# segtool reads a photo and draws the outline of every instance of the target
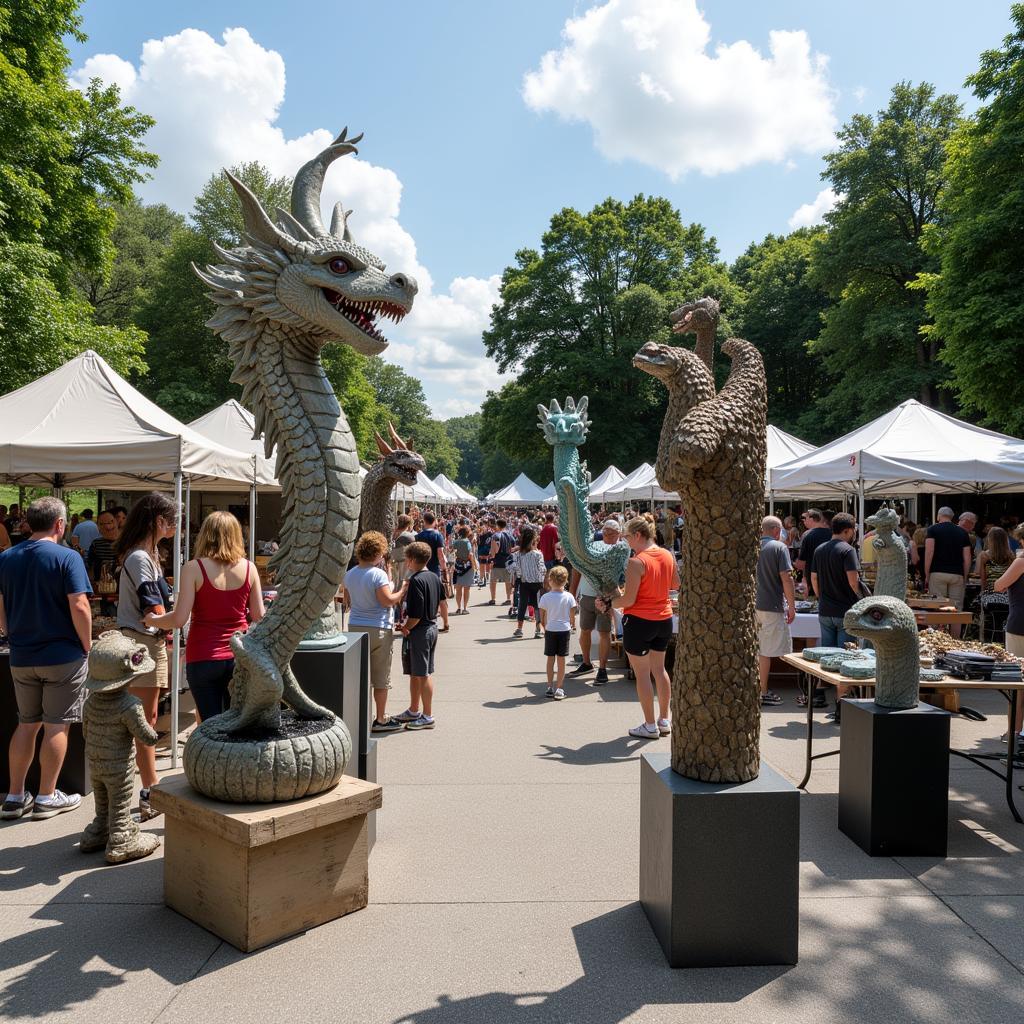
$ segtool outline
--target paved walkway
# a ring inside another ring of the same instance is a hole
[[[952,764],[949,860],[868,858],[836,829],[837,761],[820,762],[802,803],[801,960],[797,967],[670,971],[638,905],[638,753],[642,744],[624,735],[639,720],[631,686],[618,680],[602,690],[570,681],[564,702],[546,701],[540,641],[512,639],[504,610],[477,605],[442,638],[435,731],[383,737],[379,761],[384,793],[367,910],[246,956],[161,905],[161,857],[115,868],[87,866],[72,845],[86,813],[0,828],[0,1016],[12,1020],[192,1024],[259,1021],[447,1024],[685,1022],[1010,1024],[1024,1016],[1024,833],[1008,816],[997,779],[963,761]],[[784,705],[764,715],[764,757],[796,782],[802,769],[801,719],[791,690]],[[992,715],[987,724],[953,721],[960,746],[991,746],[1002,729],[1000,698],[974,702]],[[836,745],[838,729],[822,724],[823,742]],[[393,711],[405,706],[397,670]]]

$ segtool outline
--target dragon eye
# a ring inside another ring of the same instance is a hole
[[[343,259],[339,257],[333,259],[328,263],[328,267],[332,273],[339,275],[343,275],[350,272],[349,264]]]
[[[882,621],[884,617],[884,612],[879,609],[874,609],[869,613],[871,618],[875,621],[878,622]]]

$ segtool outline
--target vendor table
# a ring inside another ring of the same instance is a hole
[[[973,614],[969,612],[947,611],[937,611],[915,610],[915,617],[919,627],[931,627],[953,625],[970,625],[973,621]]]
[[[805,788],[810,778],[813,760],[839,755],[839,750],[813,754],[813,696],[819,682],[835,686],[862,686],[874,689],[874,680],[852,679],[824,669],[816,662],[811,662],[798,655],[784,655],[782,660],[797,670],[806,682],[807,691],[806,750],[805,774],[797,788]],[[987,762],[1000,760],[1002,754],[973,754],[950,748],[950,753],[975,763],[1004,781],[1007,804],[1014,819],[1019,823],[1024,823],[1015,803],[1013,782],[1016,729],[1007,728],[1006,772],[1000,771]],[[922,683],[923,688],[938,690],[995,690],[1005,698],[1009,705],[1009,721],[1014,723],[1020,694],[1024,689],[1024,682],[1014,682],[966,681],[947,676],[942,681]]]

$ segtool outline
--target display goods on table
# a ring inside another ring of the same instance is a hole
[[[363,481],[358,536],[369,530],[379,531],[390,543],[395,525],[394,489],[399,484],[410,487],[416,485],[418,472],[426,470],[425,459],[411,448],[412,440],[403,441],[389,422],[390,446],[379,434],[375,435],[380,458],[368,471]]]
[[[706,782],[746,782],[758,776],[760,713],[755,605],[755,582],[766,457],[766,380],[762,357],[754,346],[738,338],[725,341],[721,351],[733,361],[727,381],[717,394],[711,367],[719,304],[710,298],[683,306],[673,314],[676,333],[697,333],[698,351],[653,343],[645,344],[634,357],[634,366],[660,379],[670,393],[655,466],[660,487],[679,493],[686,512],[683,534],[679,629],[672,685],[672,768],[684,776]]]
[[[230,251],[214,246],[222,262],[198,272],[218,310],[207,325],[225,339],[235,368],[231,379],[242,386],[242,404],[252,412],[268,456],[277,445],[276,474],[282,486],[283,522],[280,548],[269,564],[277,569],[278,595],[261,621],[232,641],[235,667],[231,709],[200,724],[186,743],[183,762],[190,785],[215,800],[270,803],[320,793],[339,781],[352,751],[352,740],[344,723],[304,694],[289,664],[306,631],[332,604],[350,557],[359,516],[360,480],[355,441],[319,359],[322,348],[331,343],[347,344],[363,355],[379,354],[388,344],[377,325],[378,317],[399,321],[410,311],[418,287],[403,273],[387,274],[380,259],[352,239],[342,203],[336,205],[329,230],[322,224],[319,206],[324,174],[333,160],[357,150],[344,131],[328,148],[302,167],[294,180],[290,211],[267,212],[246,186],[225,171],[241,203],[247,243]]]
[[[585,462],[579,460],[578,447],[584,443],[591,423],[587,418],[588,399],[584,396],[577,404],[572,397],[567,397],[564,411],[554,398],[548,407],[538,404],[539,428],[544,432],[545,440],[554,448],[554,482],[559,505],[559,539],[571,563],[603,597],[609,598],[615,593],[622,579],[631,552],[624,539],[613,545],[594,540],[588,506],[589,478]]]

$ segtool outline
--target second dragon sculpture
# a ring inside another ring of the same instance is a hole
[[[232,641],[235,663],[231,709],[200,724],[187,743],[183,759],[188,780],[201,793],[221,800],[269,802],[319,793],[339,780],[352,749],[345,723],[307,697],[292,673],[290,661],[305,632],[334,597],[349,560],[359,515],[360,477],[354,438],[320,362],[320,351],[329,344],[347,344],[363,355],[379,354],[388,344],[378,326],[380,319],[399,321],[411,310],[418,286],[410,276],[387,273],[383,262],[352,239],[342,203],[337,205],[329,229],[321,221],[320,196],[325,172],[334,159],[354,152],[361,136],[348,140],[344,131],[332,144],[300,169],[293,186],[290,211],[267,212],[244,184],[225,172],[242,204],[246,244],[232,251],[216,247],[222,263],[197,271],[219,309],[207,325],[225,339],[235,368],[231,379],[242,386],[242,404],[254,413],[256,437],[263,432],[267,454],[277,445],[277,473],[282,489],[281,547],[275,556],[279,594],[262,620]]]
[[[539,427],[554,450],[554,481],[559,507],[559,538],[572,565],[587,578],[599,593],[607,597],[613,594],[623,577],[630,550],[625,540],[612,545],[594,540],[587,500],[589,493],[589,478],[585,463],[580,462],[578,448],[585,441],[590,422],[587,418],[588,399],[584,397],[577,403],[569,396],[564,411],[556,399],[549,406],[538,405]]]

